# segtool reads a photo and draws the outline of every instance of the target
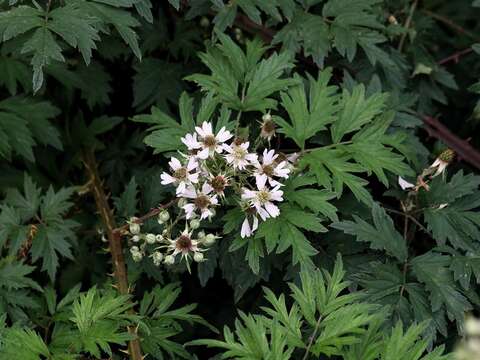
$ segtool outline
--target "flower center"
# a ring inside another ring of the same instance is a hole
[[[217,142],[214,136],[212,135],[208,135],[204,137],[203,140],[202,140],[205,146],[210,148],[216,146]]]
[[[269,177],[272,177],[274,174],[274,167],[270,165],[263,165],[262,168],[263,173]]]
[[[262,191],[258,191],[257,196],[258,201],[262,204],[264,204],[269,201],[271,197],[269,192],[265,190],[260,190]]]
[[[194,203],[196,207],[200,209],[204,209],[208,207],[210,205],[210,201],[208,197],[204,195],[200,195],[195,199]]]
[[[234,148],[233,155],[236,160],[243,160],[245,157],[247,152],[241,147],[239,146],[235,146]]]
[[[211,181],[211,185],[215,192],[220,193],[221,191],[222,193],[225,188],[226,184],[226,179],[222,176],[221,175],[214,177]]]
[[[182,235],[177,239],[176,244],[177,249],[182,250],[188,250],[191,248],[192,244],[190,237],[187,235]]]
[[[276,127],[274,122],[270,120],[267,120],[263,122],[262,127],[262,132],[263,130],[266,134],[270,134],[274,132]]]
[[[184,167],[178,168],[180,169],[175,170],[174,175],[175,178],[181,180],[185,179],[187,176],[187,169]]]

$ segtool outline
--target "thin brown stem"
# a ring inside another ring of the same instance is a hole
[[[309,339],[309,343],[308,344],[304,355],[302,359],[303,360],[309,359],[308,358],[309,353],[317,334],[321,323],[322,317],[321,315],[320,315],[317,321],[313,332]]]
[[[458,51],[453,54],[438,61],[437,62],[438,65],[444,65],[447,63],[452,62],[457,63],[459,62],[461,57],[471,53],[473,52],[473,48],[469,47],[460,51]]]
[[[109,244],[109,249],[111,254],[115,281],[117,290],[122,294],[129,294],[129,288],[125,261],[124,259],[120,233],[115,231],[116,227],[116,223],[100,178],[94,153],[90,150],[85,150],[83,154],[83,160],[87,174],[91,180],[91,186],[97,208],[103,221]],[[143,358],[137,334],[135,327],[129,327],[128,332],[136,337],[132,340],[128,344],[130,358],[133,360],[142,360]],[[131,309],[132,314],[135,311]]]
[[[405,219],[409,219],[422,229],[424,231],[428,234],[430,234],[430,233],[427,228],[418,221],[415,217],[410,214],[402,212],[397,210],[384,207],[384,209],[388,212],[400,215],[404,217]]]
[[[457,24],[453,21],[447,17],[436,13],[426,9],[424,9],[421,11],[430,17],[442,23],[458,33],[462,34],[469,37],[477,42],[480,42],[480,37],[479,37],[467,30],[463,27]]]
[[[402,35],[397,48],[399,52],[401,52],[403,48],[409,28],[410,28],[415,11],[418,4],[418,0],[414,0],[410,8],[409,13],[406,20],[404,25],[405,31]]]
[[[177,203],[178,199],[174,199],[169,202],[152,209],[149,212],[142,216],[135,219],[134,222],[139,224],[143,223],[149,219],[158,215],[165,209],[169,208],[175,204]],[[119,227],[114,228],[113,231],[116,234],[121,237],[121,236],[125,235],[128,231],[129,226],[130,225],[126,224]]]

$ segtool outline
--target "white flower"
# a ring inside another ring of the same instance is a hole
[[[169,240],[170,244],[168,246],[168,250],[173,252],[170,254],[174,257],[179,254],[181,254],[181,258],[187,258],[191,252],[195,254],[200,251],[198,247],[198,240],[192,239],[192,232],[186,228],[180,235],[179,237],[174,240]]]
[[[233,143],[230,145],[223,145],[224,149],[227,153],[225,156],[225,158],[228,163],[233,165],[234,169],[245,170],[246,166],[253,164],[257,162],[257,155],[253,153],[248,153],[249,142],[245,142],[239,144]]]
[[[405,190],[416,187],[415,186],[415,185],[407,181],[401,177],[399,175],[398,179],[398,183],[402,190]]]
[[[210,156],[212,156],[216,153],[223,153],[223,143],[231,138],[233,135],[223,127],[220,130],[216,136],[213,132],[212,125],[210,122],[204,122],[201,127],[195,127],[196,134],[188,134],[180,140],[186,145],[189,150],[199,150],[196,154],[197,157],[201,159],[206,159]],[[199,135],[199,139],[197,140],[197,133]]]
[[[250,205],[254,206],[262,220],[265,220],[270,217],[276,217],[280,214],[280,210],[272,201],[283,201],[283,191],[280,190],[280,184],[276,185],[273,189],[268,189],[266,185],[267,179],[267,175],[260,175],[256,177],[257,191],[253,191],[248,189],[243,189],[242,199],[249,201]]]
[[[218,203],[217,195],[209,195],[214,190],[208,183],[204,183],[200,191],[192,187],[187,188],[181,195],[181,196],[186,198],[193,199],[193,203],[188,203],[183,206],[184,211],[185,210],[187,219],[191,219],[194,215],[197,210],[200,212],[200,219],[204,219],[214,214],[211,207],[217,205]]]
[[[287,165],[287,161],[281,161],[277,163],[276,160],[278,156],[274,150],[269,150],[265,149],[262,158],[262,162],[257,162],[255,165],[256,169],[254,173],[255,177],[258,178],[264,175],[267,177],[271,185],[276,186],[280,184],[272,178],[274,177],[283,178],[288,178],[288,174],[291,172]]]
[[[275,130],[276,126],[274,122],[272,120],[272,116],[269,114],[271,113],[267,113],[262,116],[262,120],[260,136],[261,137],[270,141],[273,136],[275,136]]]
[[[255,215],[251,216],[252,220],[252,224],[250,225],[249,217],[247,213],[247,215],[242,223],[241,232],[241,237],[243,238],[252,236],[254,232],[258,229],[258,217]]]
[[[212,176],[209,182],[215,193],[222,197],[224,197],[224,191],[226,187],[230,185],[230,178],[225,175],[220,174],[216,176]]]
[[[192,173],[198,166],[198,164],[194,157],[190,157],[187,162],[186,166],[182,166],[179,160],[173,157],[169,163],[170,168],[173,170],[172,176],[164,171],[161,175],[161,185],[173,184],[177,185],[176,193],[178,194],[184,191],[187,185],[194,184],[198,182],[198,173]]]

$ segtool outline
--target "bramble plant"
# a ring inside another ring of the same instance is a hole
[[[218,359],[471,360],[479,350],[480,200],[479,104],[480,1],[449,2],[438,0],[170,0],[164,3],[147,0],[0,0],[0,197],[0,359],[49,360],[100,359]]]

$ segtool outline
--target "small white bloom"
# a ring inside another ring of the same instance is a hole
[[[176,157],[172,157],[169,163],[170,168],[173,170],[172,176],[164,171],[161,175],[161,184],[164,185],[173,184],[177,186],[176,192],[178,194],[184,191],[187,185],[194,184],[198,182],[198,173],[193,172],[198,166],[197,160],[193,157],[188,158],[187,164],[184,167]]]
[[[169,240],[170,244],[168,246],[168,250],[173,252],[171,254],[174,258],[177,254],[181,254],[182,260],[185,256],[187,259],[190,253],[196,253],[199,251],[198,244],[198,240],[192,239],[192,231],[188,232],[188,228],[181,233],[179,237],[174,240]]]
[[[243,189],[242,198],[243,200],[247,200],[250,204],[250,205],[254,206],[259,216],[264,220],[270,217],[277,217],[280,213],[280,209],[272,202],[277,201],[283,201],[283,191],[280,190],[280,184],[276,185],[273,189],[268,189],[266,185],[267,179],[267,175],[260,175],[256,177],[257,191],[247,189]]]
[[[407,181],[401,177],[399,175],[398,179],[398,183],[402,190],[405,190],[416,187],[415,186],[415,185]]]
[[[258,229],[258,223],[259,225],[258,217],[255,215],[251,216],[252,220],[252,224],[250,226],[249,216],[247,215],[244,220],[242,224],[241,231],[241,237],[243,238],[252,236],[254,232]]]
[[[237,144],[235,142],[229,145],[223,145],[224,149],[227,153],[225,156],[225,158],[228,163],[233,165],[234,169],[244,170],[248,166],[257,163],[257,155],[253,153],[248,153],[249,142]]]
[[[255,177],[258,178],[264,175],[268,178],[269,182],[273,187],[279,184],[273,177],[282,178],[288,178],[290,171],[287,165],[287,161],[283,161],[277,162],[276,160],[278,156],[274,150],[269,150],[265,149],[262,158],[262,162],[257,162],[255,165],[256,169],[254,173]]]
[[[216,135],[213,133],[212,124],[209,122],[204,122],[201,127],[195,127],[196,132],[199,136],[198,141],[196,134],[187,134],[181,141],[187,146],[189,150],[198,150],[196,156],[201,159],[206,159],[216,153],[223,153],[223,143],[230,139],[233,135],[223,127],[220,130]]]
[[[230,185],[229,181],[230,181],[228,177],[226,175],[220,174],[216,176],[212,176],[209,181],[209,183],[213,189],[215,193],[222,197],[224,197],[224,192],[226,188],[226,187]]]
[[[146,235],[145,239],[148,245],[149,244],[154,244],[156,241],[156,235],[151,233],[150,233]]]
[[[183,207],[186,213],[186,219],[190,219],[194,217],[196,211],[200,212],[200,219],[204,219],[208,217],[213,215],[212,207],[218,204],[217,194],[211,195],[213,189],[208,183],[204,183],[200,191],[192,187],[187,188],[181,195],[181,196],[186,198],[193,199],[193,202],[185,204]]]

